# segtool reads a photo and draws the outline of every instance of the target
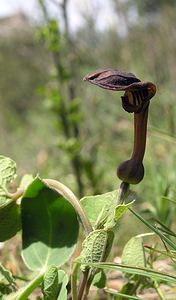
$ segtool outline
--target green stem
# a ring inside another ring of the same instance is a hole
[[[44,273],[43,271],[42,273],[40,273],[25,287],[19,291],[17,296],[16,299],[17,300],[26,300],[28,297],[33,291],[34,290],[40,285],[43,279]]]
[[[78,273],[79,264],[78,264],[75,262],[73,262],[73,265],[71,279],[71,288],[72,300],[77,300],[77,271]]]
[[[73,193],[70,189],[63,184],[58,181],[50,179],[43,179],[44,183],[45,183],[51,188],[52,188],[58,192],[66,198],[74,208],[77,213],[79,216],[85,231],[86,235],[87,235],[93,230],[92,227],[92,226],[83,209],[78,199]]]
[[[156,291],[158,294],[160,300],[165,300],[165,298],[161,290],[157,281],[154,281],[154,287]]]

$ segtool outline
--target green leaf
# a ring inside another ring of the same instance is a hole
[[[120,219],[122,216],[135,201],[135,200],[132,201],[126,204],[119,204],[116,208],[115,213],[115,217],[116,221]]]
[[[68,275],[62,270],[59,270],[58,273],[58,278],[59,290],[59,294],[57,300],[66,300],[67,298],[67,291],[66,287],[68,283],[69,279]]]
[[[74,250],[78,235],[79,226],[76,212],[69,202],[60,194],[47,186],[44,183],[40,178],[36,178],[28,187],[21,202],[22,216],[22,234],[23,244],[22,257],[27,267],[33,270],[37,270],[46,269],[50,266],[54,265],[59,266],[64,264],[71,256]]]
[[[7,295],[12,293],[13,290],[15,290],[15,282],[13,277],[11,273],[0,264],[0,299],[4,300],[7,299],[8,296]]]
[[[98,229],[100,230],[95,230],[88,235],[84,241],[82,245],[82,249],[80,257],[81,257],[81,261],[86,263],[86,264],[90,262],[90,263],[99,262],[103,261],[104,255],[105,257],[105,252],[107,244],[107,241],[108,235],[106,231],[102,229]],[[83,270],[85,269],[83,265]]]
[[[100,271],[99,272],[95,274],[93,281],[93,285],[97,287],[98,288],[104,288],[106,284],[106,275],[104,271],[102,270]]]
[[[145,259],[143,246],[141,237],[135,236],[136,237],[132,237],[126,244],[123,250],[122,257],[122,264],[127,265],[129,265],[139,267],[145,267]]]
[[[16,164],[14,161],[7,157],[0,155],[0,206],[4,204],[9,198],[7,195],[7,184],[8,184],[15,179],[16,175]]]
[[[116,225],[115,216],[115,209],[117,205],[117,202],[118,192],[116,189],[115,191],[109,192],[101,195],[93,196],[88,196],[81,199],[81,203],[91,223],[97,228],[101,228],[108,229],[112,228]]]
[[[53,300],[57,299],[58,291],[58,271],[57,267],[53,266],[52,266],[45,272],[42,286],[42,290],[44,297],[45,300]]]
[[[8,285],[15,284],[14,278],[13,277],[11,273],[11,272],[6,269],[0,264],[0,286],[4,285]]]
[[[67,291],[66,286],[68,282],[68,276],[64,271],[56,269],[58,268],[54,266],[51,266],[46,272],[44,276],[44,279],[43,283],[42,290],[44,296],[44,300],[55,300],[59,299],[60,300],[66,300],[67,298]]]
[[[6,188],[6,185],[15,179],[16,175],[16,163],[14,161],[7,157],[0,155],[0,186]]]
[[[21,188],[26,189],[27,187],[34,179],[32,174],[26,174],[22,177],[19,188]]]
[[[8,203],[4,203],[4,205],[1,205],[0,208],[0,242],[2,242],[13,237],[21,228],[21,224],[20,207],[17,203],[9,199]]]
[[[176,284],[176,276],[174,276],[161,272],[155,271],[151,269],[145,268],[136,267],[132,266],[128,266],[120,264],[112,263],[105,263],[101,262],[103,263],[88,263],[87,266],[106,270],[110,270],[121,271],[121,272],[129,274],[142,276],[150,278],[154,280],[160,280],[158,281],[168,282]]]

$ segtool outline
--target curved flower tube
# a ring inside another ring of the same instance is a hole
[[[132,155],[130,160],[125,161],[120,164],[117,170],[117,176],[124,182],[131,184],[137,184],[143,179],[144,175],[143,159],[145,151],[147,129],[148,111],[150,100],[156,93],[156,87],[153,83],[149,82],[141,82],[133,73],[129,73],[122,71],[114,69],[107,69],[103,70],[100,70],[90,74],[86,75],[83,80],[89,81],[91,83],[97,85],[102,88],[114,91],[125,91],[124,95],[121,97],[122,101],[122,106],[124,110],[130,113],[134,113],[134,145]]]

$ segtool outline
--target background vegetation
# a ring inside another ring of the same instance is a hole
[[[175,21],[176,1],[148,0],[141,1],[129,0],[124,1],[114,0],[108,1],[113,10],[113,16],[118,26],[112,25],[102,27],[98,25],[99,5],[104,5],[102,0],[96,6],[93,14],[82,14],[83,21],[81,26],[75,31],[72,26],[67,8],[70,0],[64,1],[63,5],[51,0],[55,7],[54,12],[50,13],[49,2],[38,1],[38,9],[40,18],[37,23],[20,14],[16,16],[0,20],[1,35],[0,44],[0,100],[1,112],[0,119],[1,153],[14,159],[18,165],[18,174],[22,175],[29,172],[35,174],[39,172],[42,177],[56,178],[69,186],[77,195],[84,194],[101,193],[118,188],[120,182],[116,176],[116,167],[122,161],[130,157],[133,139],[133,123],[132,116],[125,114],[120,104],[120,94],[99,89],[84,83],[82,79],[84,75],[97,69],[111,67],[135,73],[140,80],[153,81],[157,86],[157,93],[150,106],[147,148],[144,162],[146,171],[144,179],[140,185],[134,187],[139,199],[138,209],[144,213],[149,218],[155,217],[169,226],[175,227],[174,218],[175,209],[172,203],[176,195],[176,110],[175,99],[176,87],[175,83],[176,73],[176,34]],[[135,227],[135,222],[133,227],[125,223],[123,230],[131,236],[131,231],[138,233],[142,229]],[[69,134],[64,126],[64,116],[66,116]],[[16,22],[14,18],[19,18],[20,22]]]

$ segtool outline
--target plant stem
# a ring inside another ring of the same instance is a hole
[[[38,287],[41,283],[43,279],[44,273],[43,271],[42,273],[40,273],[25,287],[19,291],[16,298],[14,299],[19,300],[26,300],[31,293],[32,293],[34,289]]]
[[[79,216],[85,231],[86,235],[87,235],[93,230],[92,227],[92,226],[83,209],[78,199],[73,193],[70,189],[63,184],[58,181],[51,179],[43,179],[44,183],[48,185],[49,187],[54,189],[55,190],[66,198],[74,208]]]
[[[67,107],[65,99],[63,95],[62,78],[62,71],[64,66],[62,60],[60,49],[52,52],[53,60],[57,73],[57,82],[59,91],[61,95],[60,99],[60,103],[59,118],[60,118],[64,136],[67,139],[74,137],[78,141],[80,140],[79,135],[80,128],[78,124],[76,124],[69,119],[69,111]],[[71,160],[71,164],[75,177],[77,185],[79,196],[82,197],[84,193],[84,186],[82,178],[82,161],[79,153],[76,153]],[[71,53],[73,52],[74,45],[71,41],[68,23],[67,8],[68,0],[63,0],[63,2],[61,3],[54,1],[58,8],[62,10],[63,20],[64,24],[65,36],[66,41]],[[67,83],[68,99],[70,102],[74,100],[76,92],[75,86],[69,81]],[[45,3],[43,1],[39,0],[39,3],[43,13],[46,22],[49,27],[50,17],[47,10]],[[70,71],[73,79],[75,74],[74,65],[73,66],[74,61],[69,58],[68,62]]]
[[[160,300],[165,300],[165,298],[161,290],[157,281],[154,281],[154,287],[156,291],[158,294]]]
[[[118,204],[123,203],[124,203],[125,197],[129,189],[129,185],[130,187],[129,183],[124,182],[122,181],[119,188],[118,198],[117,202]]]
[[[79,266],[76,262],[73,262],[72,267],[71,282],[71,296],[72,298],[69,297],[68,300],[77,300],[77,273]]]
[[[78,288],[78,296],[77,300],[82,300],[83,295],[85,287],[86,286],[89,272],[89,269],[85,270],[87,271],[82,272],[81,278],[80,280],[80,284]],[[84,297],[83,299],[85,299]],[[86,294],[87,296],[87,293]]]
[[[95,272],[91,272],[86,284],[86,287],[84,296],[83,300],[86,300],[89,293],[90,288],[95,275]]]
[[[7,192],[7,196],[13,200],[13,201],[17,201],[20,197],[22,197],[25,191],[26,190],[21,188],[19,189],[14,193],[11,193]]]
[[[134,113],[134,147],[131,159],[136,160],[138,160],[142,162],[144,155],[145,151],[146,141],[147,125],[148,113],[149,101],[140,113]]]

